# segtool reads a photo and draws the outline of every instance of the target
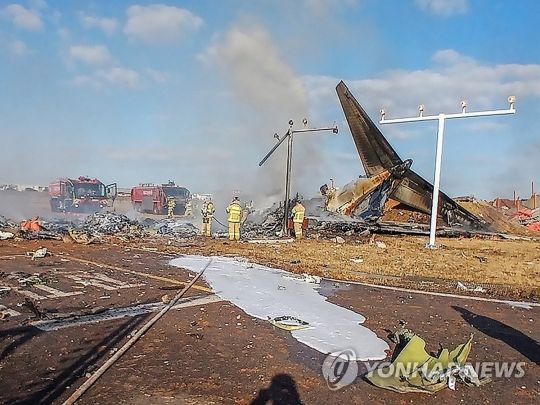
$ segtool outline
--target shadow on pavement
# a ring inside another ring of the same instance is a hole
[[[251,402],[251,405],[264,405],[268,404],[277,405],[300,405],[302,404],[295,380],[289,374],[277,374],[272,378],[270,386],[267,388],[260,390],[257,397]]]
[[[50,378],[43,378],[43,375],[36,375],[36,381],[49,381],[46,385],[41,384],[35,381],[29,381],[18,393],[27,393],[26,397],[15,397],[8,400],[8,403],[15,404],[47,404],[52,403],[62,395],[68,387],[76,388],[78,379],[83,376],[103,358],[108,356],[111,350],[115,347],[139,325],[145,319],[144,315],[128,320],[117,327],[98,341],[83,354],[78,354],[79,350],[75,350],[71,355],[72,361]],[[69,357],[64,362],[69,362]],[[35,374],[39,373],[38,369]]]
[[[15,338],[15,340],[0,351],[0,361],[4,360],[10,353],[14,352],[17,348],[42,332],[38,329],[31,326],[23,326],[21,327],[13,328],[8,330],[0,331],[0,341],[5,341],[5,339],[11,337]]]
[[[463,319],[477,330],[495,339],[500,340],[519,352],[524,356],[537,365],[540,365],[540,344],[535,340],[520,331],[509,326],[501,322],[486,316],[476,314],[464,308],[456,306],[452,306],[453,309],[460,313]]]

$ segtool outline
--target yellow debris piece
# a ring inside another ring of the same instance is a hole
[[[383,366],[368,373],[366,377],[375,386],[397,392],[421,392],[434,393],[448,386],[448,381],[464,367],[472,345],[472,337],[465,343],[458,346],[450,352],[446,349],[442,350],[437,358],[430,355],[425,351],[425,341],[415,334],[408,342],[391,364]]]

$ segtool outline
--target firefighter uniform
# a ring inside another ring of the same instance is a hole
[[[173,197],[169,197],[167,200],[168,216],[170,218],[172,218],[174,214],[174,210],[176,206],[176,202],[174,198]]]
[[[190,199],[186,204],[185,207],[185,211],[184,215],[187,217],[191,217],[193,215],[192,208],[192,203]]]
[[[240,240],[240,224],[242,213],[242,208],[238,197],[235,197],[231,203],[226,209],[228,215],[229,235],[229,240]]]
[[[204,202],[201,210],[202,218],[202,227],[201,231],[202,235],[210,237],[211,233],[212,221],[215,210],[214,205],[212,201]]]
[[[298,200],[292,211],[293,217],[294,228],[295,236],[297,239],[301,239],[303,235],[302,234],[303,230],[302,228],[304,220],[305,214],[305,208]]]

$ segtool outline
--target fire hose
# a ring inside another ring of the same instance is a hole
[[[214,217],[213,218],[216,222],[222,226],[227,229],[228,227],[229,226],[222,223]],[[241,225],[243,225],[242,222]]]
[[[226,228],[227,228],[227,225],[226,225],[222,223],[218,220],[216,219],[218,218],[214,217],[213,218],[217,223]]]

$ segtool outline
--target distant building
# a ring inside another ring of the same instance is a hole
[[[510,199],[496,198],[492,203],[493,206],[500,209],[511,210],[516,210],[518,211],[523,208],[534,210],[540,207],[540,197],[537,193],[533,193],[530,198],[526,199],[522,199],[518,198],[514,199]]]

